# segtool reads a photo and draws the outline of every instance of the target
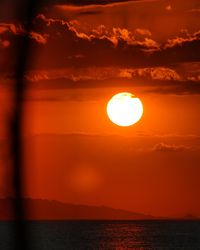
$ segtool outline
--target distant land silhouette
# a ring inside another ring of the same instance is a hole
[[[27,214],[26,214],[25,218],[29,220],[165,220],[169,219],[192,220],[199,220],[199,218],[193,215],[187,215],[183,217],[166,218],[162,217],[154,217],[150,215],[147,215],[119,209],[116,209],[104,206],[98,206],[80,205],[64,203],[57,201],[53,200],[37,199],[25,198],[23,200],[26,207]],[[11,198],[6,198],[4,199],[0,199],[0,220],[13,220],[14,218],[13,214],[12,205],[14,200]]]
[[[35,220],[147,220],[156,219],[152,216],[123,210],[110,208],[105,206],[95,206],[79,205],[63,203],[58,201],[54,201],[39,199],[35,199],[25,198],[24,203],[26,206],[27,212],[26,219]],[[13,199],[8,198],[4,199],[0,199],[0,220],[10,220],[14,219],[13,215],[12,206]]]

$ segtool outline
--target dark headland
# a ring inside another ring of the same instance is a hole
[[[99,206],[79,205],[64,203],[58,201],[54,201],[39,199],[33,199],[27,198],[23,200],[25,205],[27,214],[26,215],[26,219],[31,220],[151,220],[155,218],[153,216],[147,215],[132,212],[119,209],[114,209],[109,207],[103,206]],[[13,199],[7,198],[5,199],[0,199],[0,220],[10,220],[14,219],[12,208]]]

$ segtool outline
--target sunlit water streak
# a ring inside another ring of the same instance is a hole
[[[31,243],[31,250],[74,250],[79,249],[90,250],[124,250],[128,249],[153,250],[181,249],[196,250],[200,249],[200,221],[33,221],[31,222],[26,222],[29,232]],[[12,222],[0,222],[0,249],[4,250],[13,249],[13,245]]]

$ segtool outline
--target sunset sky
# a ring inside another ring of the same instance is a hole
[[[156,216],[183,216],[189,213],[200,217],[200,118],[200,4],[199,0],[141,0],[136,1],[94,0],[48,0],[42,5],[34,19],[31,31],[26,31],[23,24],[18,21],[16,14],[19,6],[13,4],[11,0],[3,0],[0,4],[0,170],[0,196],[4,197],[13,194],[10,185],[10,165],[7,124],[12,111],[12,85],[15,80],[16,53],[22,36],[29,36],[31,43],[28,69],[24,76],[27,82],[25,105],[23,134],[24,142],[24,156],[26,183],[25,196],[57,200],[74,204],[103,205]],[[144,109],[143,118],[136,124],[129,127],[120,127],[110,121],[106,112],[106,106],[111,96],[121,92],[131,92],[141,99]]]

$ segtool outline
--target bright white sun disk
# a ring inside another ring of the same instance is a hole
[[[134,124],[139,121],[142,116],[143,112],[143,106],[141,100],[130,93],[124,92],[125,93],[120,93],[113,96],[110,100],[107,105],[107,112],[108,116],[112,122],[120,126],[129,126]]]

